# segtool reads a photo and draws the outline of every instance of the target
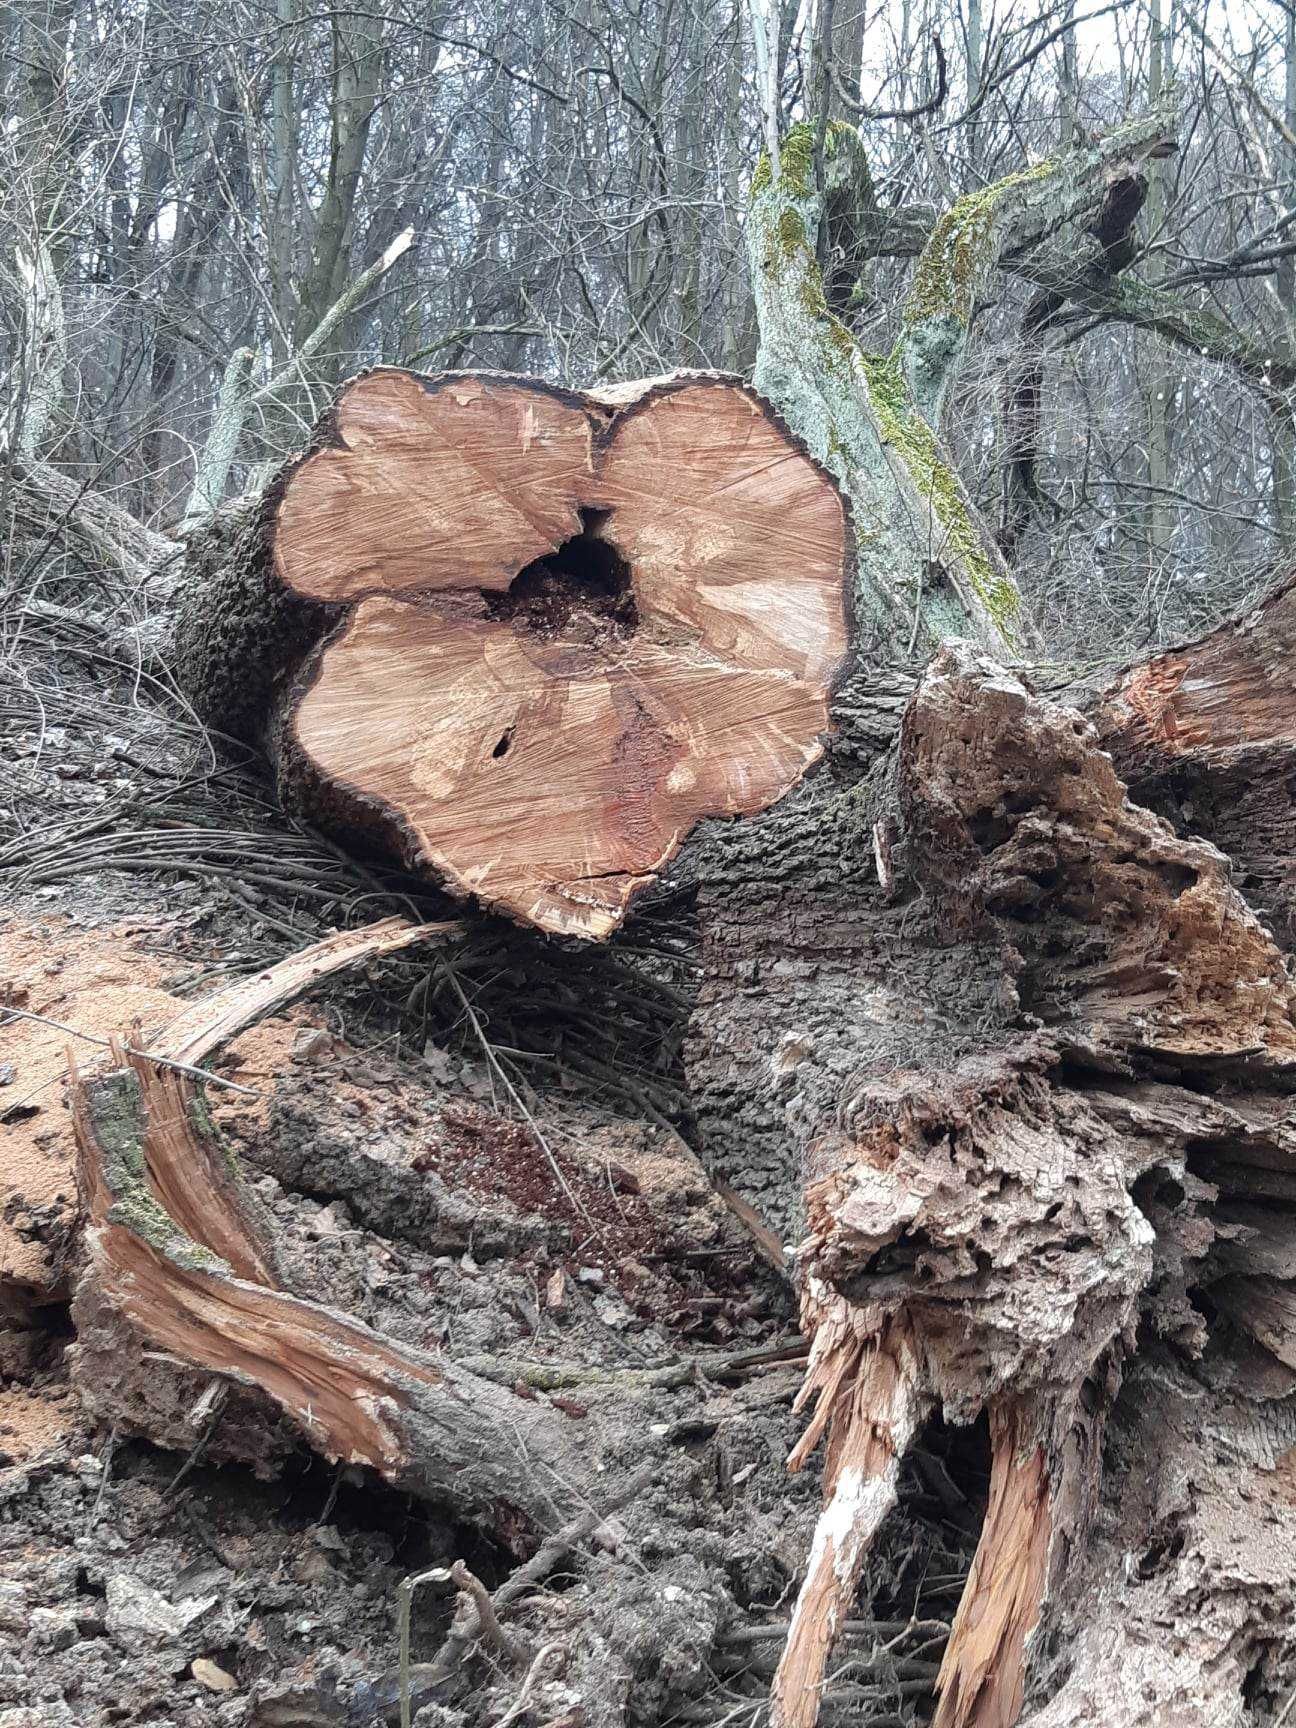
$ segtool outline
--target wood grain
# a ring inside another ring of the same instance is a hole
[[[552,932],[604,938],[701,818],[756,813],[786,793],[822,753],[833,681],[846,653],[847,526],[837,491],[749,390],[726,381],[673,379],[649,386],[623,409],[509,379],[426,381],[382,372],[356,382],[337,409],[337,443],[309,456],[284,491],[274,552],[283,581],[303,596],[356,603],[318,659],[292,721],[296,744],[323,778],[391,813],[410,860],[461,894]],[[492,602],[521,571],[583,531],[624,561],[628,594],[619,609],[577,579],[549,584],[546,600],[512,606]]]

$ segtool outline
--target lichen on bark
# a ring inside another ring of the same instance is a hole
[[[185,1236],[150,1191],[144,1145],[143,1106],[139,1079],[126,1068],[94,1080],[87,1090],[87,1107],[91,1111],[93,1131],[100,1152],[102,1180],[110,1198],[105,1222],[124,1227],[159,1253],[193,1272],[229,1271],[220,1257]]]
[[[889,356],[869,355],[829,306],[816,247],[823,198],[815,183],[812,127],[793,126],[781,147],[778,176],[763,156],[753,177],[748,241],[760,332],[755,382],[817,458],[833,473],[850,503],[857,544],[856,614],[867,646],[926,651],[948,635],[972,636],[998,652],[1017,653],[1022,629],[1020,598],[1010,574],[982,527],[916,398],[904,358],[907,335]],[[837,173],[867,171],[839,122],[824,141]]]

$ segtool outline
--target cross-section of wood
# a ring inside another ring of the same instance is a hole
[[[376,371],[347,386],[313,450],[282,478],[249,528],[203,563],[179,633],[181,674],[208,719],[268,743],[286,793],[324,827],[381,843],[452,891],[554,933],[606,937],[700,819],[754,814],[786,794],[822,752],[834,680],[847,652],[848,529],[838,491],[756,394],[730,379],[683,375],[598,397],[506,377]],[[230,673],[241,656],[251,669],[241,680]]]
[[[1137,779],[1167,759],[1197,750],[1218,750],[1296,740],[1296,709],[1292,701],[1290,667],[1296,644],[1296,578],[1289,577],[1244,614],[1197,640],[1128,669],[1097,705],[1093,715],[1100,732],[1126,773]]]

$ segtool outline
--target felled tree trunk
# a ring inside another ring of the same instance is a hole
[[[933,229],[894,353],[870,357],[829,311],[814,247],[821,202],[803,135],[757,176],[750,234],[762,341],[758,378],[778,408],[728,380],[682,377],[591,396],[505,379],[374,373],[348,387],[312,450],[258,501],[192,546],[178,639],[180,676],[205,716],[268,749],[287,798],[348,841],[388,846],[449,891],[549,933],[607,937],[661,873],[686,883],[699,968],[684,1057],[697,1145],[774,1260],[785,1242],[809,1349],[794,1469],[823,1456],[824,1498],[768,1701],[774,1728],[812,1728],[824,1706],[852,1705],[834,1651],[926,1421],[988,1422],[991,1484],[976,1556],[940,1668],[937,1728],[1236,1726],[1277,1716],[1296,1677],[1296,1512],[1289,1467],[1296,1435],[1295,996],[1282,947],[1293,936],[1288,589],[1240,625],[1134,671],[1085,715],[1036,694],[1018,666],[1033,633],[991,537],[941,455],[938,409],[986,271],[1007,254],[1042,271],[1058,223],[1080,220],[1165,143],[1159,121],[965,200]],[[283,1290],[200,1133],[186,1156],[211,1177],[200,1208],[171,1170],[139,1077],[85,1085],[80,1119],[91,1259],[79,1302],[84,1360],[118,1347],[120,1320],[206,1373],[243,1378],[331,1456],[358,1457],[403,1486],[454,1501],[462,1452],[439,1432],[451,1399],[464,1400],[485,1473],[467,1508],[544,1512],[488,1440],[515,1412],[458,1370],[391,1347]],[[569,1633],[591,1728],[631,1720],[636,1664],[613,1702],[601,1684],[613,1607]],[[678,1515],[703,1580],[687,1599],[689,1626],[744,1618],[717,1557],[724,1516],[710,1507],[707,1543]],[[581,1498],[592,1485],[558,1426],[539,1424],[534,1453]],[[652,1422],[654,1486],[667,1482],[675,1429]],[[125,1108],[131,1157],[113,1160],[102,1128]],[[144,1165],[162,1220],[120,1186]],[[364,1384],[316,1409],[308,1384],[358,1379]],[[852,173],[849,135],[835,132],[833,173]],[[594,1416],[580,1438],[592,1458],[606,1435]],[[296,1337],[288,1364],[266,1339]],[[384,1420],[357,1432],[354,1404]]]
[[[688,374],[585,396],[510,377],[450,375],[432,379],[386,369],[347,385],[308,453],[279,476],[265,497],[191,549],[177,637],[177,674],[207,721],[269,750],[285,799],[352,843],[381,844],[455,894],[551,932],[604,937],[702,817],[749,814],[784,796],[821,753],[831,691],[848,649],[850,535],[836,487],[762,400],[735,380]]]
[[[1221,853],[1130,800],[1095,727],[962,643],[938,655],[901,707],[898,735],[867,767],[888,705],[841,700],[828,768],[763,816],[708,834],[696,868],[703,985],[691,1019],[688,1069],[714,1171],[789,1236],[811,1355],[801,1401],[813,1412],[788,1463],[803,1469],[824,1441],[824,1502],[769,1701],[778,1728],[808,1728],[842,1696],[834,1654],[872,1547],[883,1535],[906,1456],[934,1411],[956,1425],[988,1413],[992,1476],[979,1547],[939,1673],[938,1728],[1060,1728],[1089,1722],[1159,1728],[1190,1719],[1243,1728],[1256,1697],[1281,1699],[1293,1680],[1296,1517],[1284,1462],[1296,1437],[1296,1237],[1289,1228],[1296,1173],[1289,1104],[1296,1077],[1296,997],[1278,945],[1236,887]],[[311,1444],[488,1521],[543,1527],[552,1482],[571,1484],[578,1504],[606,1441],[602,1409],[570,1441],[563,1425],[526,1403],[527,1445],[496,1458],[491,1439],[520,1420],[513,1396],[285,1291],[198,1118],[182,1145],[157,1133],[179,1115],[145,1065],[84,1086],[79,1120],[91,1258],[77,1295],[79,1377],[93,1400],[147,1347],[260,1391]],[[622,1724],[627,1706],[601,1700],[593,1675],[606,1659],[606,1627],[568,1631],[591,1722]],[[714,1567],[688,1600],[712,1625],[744,1619]],[[671,1482],[670,1425],[657,1422],[648,1469]],[[259,1001],[210,1005],[199,1020],[227,1030]],[[200,1061],[209,1047],[201,1026],[158,1051]]]

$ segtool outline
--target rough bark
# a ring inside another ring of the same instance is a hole
[[[835,700],[836,737],[824,769],[762,817],[707,832],[692,864],[703,979],[690,1022],[688,1065],[703,1146],[719,1174],[792,1240],[809,1362],[800,1402],[815,1405],[790,1461],[804,1468],[824,1439],[824,1514],[795,1538],[801,1585],[771,1697],[775,1720],[802,1728],[849,1697],[834,1666],[906,1463],[929,1410],[958,1425],[989,1414],[992,1480],[978,1550],[939,1673],[940,1728],[1055,1728],[1092,1719],[1167,1728],[1204,1697],[1213,1723],[1242,1725],[1258,1688],[1277,1698],[1292,1681],[1290,1548],[1296,1523],[1282,1463],[1293,1436],[1296,1247],[1286,1211],[1296,1192],[1288,1098],[1296,1075],[1296,998],[1280,951],[1215,848],[1130,801],[1098,731],[1077,712],[1039,697],[969,644],[949,645],[923,676],[843,685]],[[616,1393],[576,1425],[507,1389],[518,1365],[477,1369],[412,1349],[279,1284],[271,1253],[181,1081],[145,1062],[83,1085],[80,1113],[89,1231],[76,1308],[79,1387],[104,1418],[182,1446],[211,1378],[232,1382],[234,1453],[267,1466],[289,1434],[525,1541],[572,1514],[617,1431]],[[634,1713],[638,1643],[662,1598],[628,1599],[630,1567],[604,1602],[566,1620],[567,1678],[594,1724],[652,1720],[681,1707],[670,1680]],[[733,1619],[714,1522],[679,1532],[670,1539],[706,1549],[680,1589],[692,1620],[688,1686]],[[279,981],[261,980],[198,1012],[157,1051],[190,1062],[275,997]],[[661,1424],[653,1482],[729,1417]],[[147,1350],[190,1365],[189,1399],[160,1404]],[[1249,635],[1225,632],[1200,664],[1236,671]],[[522,1419],[526,1446],[498,1444]],[[1266,628],[1281,631],[1285,589]]]
[[[177,672],[202,714],[226,731],[267,745],[286,799],[334,832],[381,842],[452,891],[552,932],[606,936],[701,817],[751,813],[780,798],[821,754],[830,694],[846,652],[849,533],[837,491],[762,402],[739,383],[686,375],[587,397],[524,380],[455,374],[434,380],[387,370],[350,384],[308,454],[278,478],[267,495],[193,548],[177,639]]]
[[[727,1178],[764,1198],[803,1183],[809,1223],[796,1259],[819,1407],[810,1440],[831,1420],[848,1431],[850,1405],[888,1328],[903,1327],[914,1355],[913,1396],[962,1423],[990,1409],[993,1452],[991,1496],[978,1555],[942,1667],[938,1721],[947,1728],[1065,1719],[1059,1699],[1101,1695],[1099,1646],[1122,1565],[1108,1550],[1109,1579],[1077,1564],[1132,1489],[1128,1455],[1104,1465],[1106,1429],[1133,1359],[1171,1360],[1176,1399],[1191,1384],[1224,1433],[1237,1424],[1241,1377],[1215,1365],[1260,1343],[1272,1364],[1256,1382],[1255,1424],[1284,1433],[1288,1418],[1263,1406],[1284,1380],[1292,1303],[1272,1282],[1290,1269],[1285,1218],[1257,1228],[1256,1196],[1293,1188],[1277,1145],[1296,1062],[1296,999],[1279,950],[1214,849],[1130,802],[1094,730],[1078,713],[1040,699],[968,647],[947,647],[925,674],[906,712],[894,761],[851,788],[808,787],[800,802],[751,825],[743,860],[774,885],[747,934],[728,913],[734,882],[705,887],[698,903],[705,950],[724,982],[701,995],[690,1043],[694,1083],[727,1106],[721,1143],[734,1161]],[[1190,1670],[1240,1719],[1239,1674],[1271,1645],[1260,1566],[1247,1572],[1246,1604],[1195,1625],[1173,1686]],[[843,1592],[876,1525],[860,1493],[846,1512],[830,1453],[819,1543],[845,1555]],[[1197,1548],[1181,1569],[1163,1560],[1149,1535],[1149,1574],[1173,1596],[1206,1564]],[[727,1093],[721,1065],[746,1008],[766,1068],[729,1057]],[[1238,1515],[1233,1487],[1211,1479],[1202,1532]],[[1170,1675],[1159,1676],[1144,1714],[1131,1693],[1120,1721],[1164,1722]],[[807,1673],[805,1629],[795,1621],[782,1676]],[[1061,1678],[1058,1628],[1092,1627]],[[784,945],[778,903],[801,908],[801,947]],[[835,1602],[821,1599],[816,1637],[830,1641]],[[869,880],[879,833],[891,881]],[[761,1147],[782,1143],[782,1168],[767,1169]],[[1153,1420],[1126,1397],[1120,1423]],[[813,1556],[804,1590],[824,1596]],[[1132,1600],[1130,1625],[1144,1625],[1145,1601]],[[1276,1517],[1271,1494],[1251,1532]]]

